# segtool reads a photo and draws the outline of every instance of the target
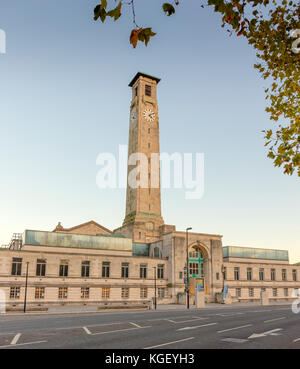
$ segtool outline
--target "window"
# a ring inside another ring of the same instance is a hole
[[[123,287],[121,291],[121,297],[124,298],[129,298],[129,288],[127,287]]]
[[[282,280],[285,281],[286,281],[287,276],[286,269],[282,269]]]
[[[189,263],[189,274],[192,275],[199,275],[199,263]]]
[[[190,251],[189,254],[189,258],[194,258],[198,259],[199,258],[199,254],[198,250],[193,250],[195,251]]]
[[[226,280],[227,278],[227,269],[225,266],[223,269],[223,279]]]
[[[160,256],[160,249],[157,247],[155,247],[154,250],[154,256],[155,258],[159,258]]]
[[[36,276],[45,276],[46,272],[46,260],[42,259],[37,259],[36,272]]]
[[[68,288],[66,287],[59,287],[58,294],[58,298],[61,299],[67,299],[68,295]]]
[[[129,263],[125,262],[124,262],[122,264],[121,270],[121,274],[122,278],[129,278]]]
[[[105,278],[109,278],[110,276],[110,262],[102,262],[102,277]]]
[[[277,297],[277,288],[273,288],[273,297]]]
[[[264,268],[260,268],[259,271],[259,280],[262,281],[264,280]]]
[[[151,131],[149,127],[148,129],[148,133],[149,135]]]
[[[35,298],[38,299],[44,299],[45,293],[45,288],[43,287],[36,287],[35,290]]]
[[[135,87],[135,96],[138,96],[138,87],[139,86]]]
[[[253,288],[249,288],[249,297],[254,297],[254,289]]]
[[[276,274],[275,269],[271,269],[271,280],[274,281],[276,280]]]
[[[165,288],[163,288],[159,287],[158,290],[158,298],[164,298],[165,296]]]
[[[239,267],[235,267],[234,270],[234,278],[235,280],[239,280]]]
[[[142,287],[141,289],[140,287],[140,298],[147,298],[147,288],[146,287]]]
[[[297,281],[297,270],[293,269],[295,270],[292,270],[292,273],[293,281]]]
[[[216,280],[219,280],[219,273],[216,273]]]
[[[236,288],[236,297],[241,297],[241,288]]]
[[[84,277],[89,277],[90,273],[90,261],[83,261],[82,263],[81,272],[81,276]]]
[[[59,272],[59,276],[62,277],[67,277],[68,275],[68,261],[66,260],[61,260],[60,263]]]
[[[12,270],[11,274],[14,275],[21,275],[22,267],[22,258],[13,258],[12,263]]]
[[[147,265],[145,264],[140,264],[140,278],[144,279],[147,278]]]
[[[90,291],[89,287],[84,287],[82,288],[81,289],[81,298],[84,299],[88,299],[89,297],[89,291],[90,293],[89,289]]]
[[[251,282],[252,278],[252,268],[247,268],[247,280],[250,280]]]
[[[183,277],[183,272],[179,272],[179,279],[182,279]]]
[[[148,147],[150,150],[150,143],[148,143]]]
[[[284,296],[287,297],[288,297],[288,288],[284,288]]]
[[[104,288],[102,288],[102,298],[107,299],[110,297],[110,288],[106,287]]]
[[[10,299],[19,299],[20,297],[20,287],[11,287],[10,290]]]
[[[159,279],[163,279],[164,277],[164,266],[163,264],[159,264],[158,266],[157,273],[157,278]]]
[[[145,85],[145,95],[147,96],[151,96],[151,86],[149,85]]]

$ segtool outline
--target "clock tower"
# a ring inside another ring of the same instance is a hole
[[[132,98],[130,106],[130,120],[128,150],[127,195],[126,193],[126,213],[122,227],[114,231],[116,233],[121,233],[137,242],[152,242],[160,239],[161,234],[164,223],[161,213],[160,169],[159,154],[160,154],[159,141],[159,123],[157,97],[157,85],[161,79],[142,73],[138,72],[129,84],[132,90]]]

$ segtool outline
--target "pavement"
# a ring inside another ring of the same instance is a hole
[[[300,349],[300,314],[293,313],[291,303],[284,305],[260,306],[253,304],[208,306],[204,309],[193,309],[188,310],[183,307],[174,309],[160,308],[155,311],[139,311],[91,312],[15,315],[0,315],[0,349],[35,348],[64,348],[123,349],[162,349],[239,348],[291,348]]]

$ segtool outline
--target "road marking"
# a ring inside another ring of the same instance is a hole
[[[241,329],[247,327],[252,326],[252,324],[249,324],[247,325],[236,327],[231,328],[219,331],[216,333],[221,333],[233,330]]]
[[[91,335],[93,336],[96,335],[100,335],[112,333],[126,331],[141,329],[149,328],[152,326],[147,326],[138,328],[137,327],[131,328],[122,329],[111,331],[100,332],[94,333],[86,333]]]
[[[209,326],[215,325],[218,323],[210,323],[206,324],[197,326],[187,327],[186,327],[178,329],[177,330],[177,331],[188,330],[199,328]]]
[[[144,349],[150,349],[164,346],[169,345],[180,342],[182,342],[194,339],[194,337],[190,337],[188,338],[187,338],[180,340],[170,342],[157,345],[149,347],[145,347]]]
[[[268,335],[279,335],[276,333],[275,332],[283,330],[280,328],[276,328],[278,329],[275,329],[265,332],[259,334],[253,333],[250,337],[249,335],[248,339],[255,338],[264,337]]]
[[[300,341],[300,338],[296,338],[298,339],[293,340],[293,342],[297,342]]]
[[[282,318],[277,318],[269,320],[264,321],[264,323],[266,323],[280,320],[285,319],[287,318],[285,317],[280,317]]]
[[[13,339],[10,344],[12,345],[16,345],[21,335],[21,333],[18,333]]]
[[[221,340],[222,341],[236,343],[243,343],[249,341],[245,339],[231,338],[226,338]]]
[[[136,327],[139,328],[143,328],[141,326],[135,323],[131,322],[128,323],[131,324]]]
[[[0,349],[4,348],[13,347],[20,346],[29,345],[43,343],[48,341],[36,341],[34,342],[22,343],[13,345],[9,344],[11,345],[0,346]]]
[[[90,335],[92,334],[88,328],[86,327],[82,327],[87,334]]]
[[[210,318],[197,317],[199,318],[188,319],[190,320],[178,321],[167,320],[175,324],[185,323],[187,322],[191,322],[199,320],[206,320]]]

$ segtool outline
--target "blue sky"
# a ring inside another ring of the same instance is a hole
[[[268,84],[254,71],[255,53],[244,39],[229,36],[220,26],[220,18],[209,9],[201,9],[198,0],[190,0],[188,5],[183,3],[174,17],[167,17],[161,12],[161,1],[138,0],[136,6],[137,22],[143,26],[151,26],[157,34],[146,48],[141,44],[134,50],[129,43],[129,36],[132,26],[129,9],[124,10],[124,16],[116,23],[108,19],[107,23],[94,22],[92,16],[97,0],[25,0],[17,0],[0,4],[0,29],[5,30],[7,37],[7,53],[0,56],[0,166],[1,170],[0,193],[0,243],[8,243],[12,233],[30,229],[52,230],[60,220],[66,228],[92,219],[111,229],[118,227],[123,220],[125,209],[125,189],[100,190],[96,185],[97,166],[96,159],[100,152],[118,152],[118,144],[127,144],[131,93],[128,83],[138,70],[162,78],[158,88],[161,152],[200,152],[205,154],[205,194],[201,200],[185,200],[184,190],[162,190],[162,211],[166,223],[176,225],[180,231],[189,226],[201,233],[223,234],[223,245],[232,245],[289,249],[291,262],[300,261],[300,194],[298,177],[287,177],[267,159],[262,130],[273,126],[264,110],[265,102],[264,89]]]

